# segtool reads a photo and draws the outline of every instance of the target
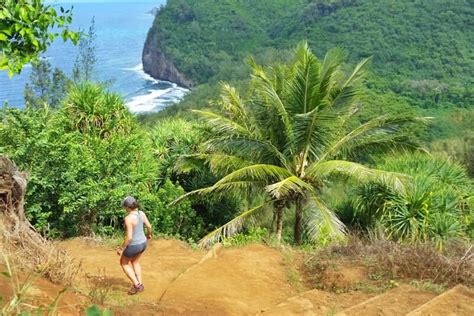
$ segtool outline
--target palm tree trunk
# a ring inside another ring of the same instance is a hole
[[[301,198],[297,198],[295,208],[295,213],[294,234],[294,238],[296,245],[300,245],[302,241],[302,200]]]
[[[278,203],[275,205],[276,209],[275,211],[276,217],[276,235],[277,243],[280,244],[282,232],[283,222],[283,218],[284,204],[282,203]]]
[[[273,212],[272,216],[272,220],[270,228],[270,233],[273,234],[275,233],[276,229],[276,220],[277,218],[276,209],[274,209]]]

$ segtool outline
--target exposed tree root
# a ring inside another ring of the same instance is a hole
[[[41,236],[34,228],[25,217],[24,206],[24,199],[26,190],[27,182],[26,174],[19,171],[13,162],[6,157],[0,156],[0,252],[3,256],[7,256],[20,268],[40,273],[53,282],[57,283],[70,284],[73,280],[79,271],[80,265],[65,251],[57,248],[54,243]]]

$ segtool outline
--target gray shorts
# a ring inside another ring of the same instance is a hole
[[[139,254],[140,254],[144,252],[147,246],[147,242],[145,241],[146,242],[136,245],[128,245],[125,249],[122,254],[126,257],[129,258],[133,258]]]

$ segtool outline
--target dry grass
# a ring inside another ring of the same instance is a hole
[[[88,296],[91,300],[93,304],[98,304],[104,306],[111,297],[113,288],[113,283],[111,279],[107,277],[106,273],[105,269],[99,269],[97,275],[91,276],[86,275],[86,280],[88,284],[89,290]]]
[[[474,286],[474,246],[461,243],[452,243],[444,253],[437,251],[434,245],[425,243],[412,245],[408,244],[402,244],[382,239],[376,240],[370,240],[352,237],[347,245],[341,245],[320,251],[307,260],[308,264],[318,270],[324,269],[328,262],[349,261],[367,267],[369,274],[382,280],[411,280],[428,281],[432,283],[449,286],[457,284],[463,284],[471,287]]]
[[[44,238],[35,231],[31,226],[28,221],[19,220],[14,214],[0,213],[0,251],[8,256],[18,268],[39,273],[54,283],[59,283],[67,285],[72,284],[80,269],[80,264],[65,251],[57,248],[52,242]]]
[[[299,292],[305,291],[305,289],[302,283],[302,277],[300,274],[298,267],[299,263],[296,257],[298,254],[290,250],[283,250],[282,253],[282,263],[286,270],[287,280],[291,286]]]

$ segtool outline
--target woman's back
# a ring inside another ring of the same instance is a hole
[[[144,226],[143,213],[137,209],[137,213],[130,213],[128,216],[133,228],[132,235],[132,237],[129,243],[129,245],[136,245],[141,244],[147,241],[147,239],[144,232]]]

